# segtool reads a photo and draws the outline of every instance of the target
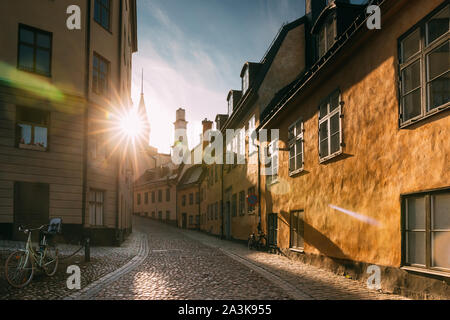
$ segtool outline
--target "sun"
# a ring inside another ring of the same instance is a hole
[[[136,111],[136,110],[133,109],[128,112],[121,118],[120,123],[120,128],[123,134],[129,138],[134,140],[135,139],[143,134],[144,128],[143,122]]]

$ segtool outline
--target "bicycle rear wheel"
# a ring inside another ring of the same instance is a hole
[[[46,254],[43,261],[43,268],[46,274],[51,277],[51,276],[55,275],[57,270],[59,261],[58,254],[58,250],[57,248],[53,246],[49,246],[48,248],[47,246]]]
[[[10,285],[16,288],[20,288],[24,287],[30,283],[33,277],[34,273],[34,264],[31,257],[27,255],[26,251],[16,251],[11,254],[7,259],[5,265],[5,275],[7,280]]]

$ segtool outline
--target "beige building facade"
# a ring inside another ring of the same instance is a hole
[[[119,1],[83,1],[79,3],[81,18],[81,29],[69,30],[66,24],[69,15],[65,12],[73,3],[69,1],[41,1],[21,0],[0,3],[1,20],[0,25],[2,30],[10,30],[0,34],[2,49],[0,56],[0,117],[1,121],[0,158],[0,219],[2,238],[15,238],[21,236],[16,232],[18,224],[37,225],[48,223],[49,218],[60,217],[64,220],[64,236],[75,241],[84,236],[90,236],[93,243],[118,243],[131,231],[132,193],[132,164],[118,142],[116,127],[121,115],[130,108],[132,54],[137,51],[136,2],[127,0]]]

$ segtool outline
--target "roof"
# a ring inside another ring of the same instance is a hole
[[[336,40],[334,44],[324,56],[317,61],[305,72],[300,73],[294,81],[279,91],[261,114],[260,119],[260,124],[257,130],[261,129],[264,125],[272,119],[278,111],[283,108],[292,97],[297,94],[299,90],[316,78],[317,73],[325,66],[328,65],[328,62],[346,47],[350,39],[352,39],[359,31],[364,30],[368,17],[364,9],[366,6],[361,6],[361,11],[350,25]],[[393,0],[374,0],[368,3],[375,5],[380,5]]]
[[[230,116],[225,124],[223,128],[224,130],[233,121],[236,116],[244,107],[246,101],[252,101],[246,98],[253,93],[257,93],[278,52],[282,45],[284,40],[289,32],[297,27],[302,24],[306,24],[307,20],[306,16],[302,16],[302,17],[292,22],[287,24],[283,24],[279,31],[272,42],[269,48],[259,63],[260,67],[256,75],[255,81],[253,83],[247,91],[241,98],[239,102],[236,106],[235,110]],[[246,67],[247,63],[246,62],[242,71]]]
[[[204,171],[205,171],[202,165],[194,165],[186,170],[180,181],[178,185],[181,188],[188,187],[188,186],[197,184],[201,182],[204,175]]]

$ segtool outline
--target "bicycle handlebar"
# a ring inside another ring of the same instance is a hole
[[[37,230],[41,230],[46,227],[50,225],[43,225],[38,228],[31,229],[27,229],[22,226],[20,226],[19,225],[18,230],[22,232],[22,231],[26,234],[30,232],[37,231]]]

